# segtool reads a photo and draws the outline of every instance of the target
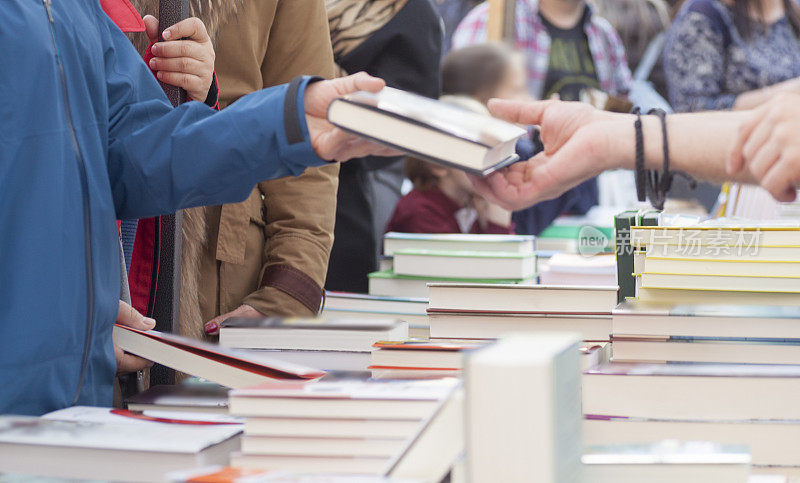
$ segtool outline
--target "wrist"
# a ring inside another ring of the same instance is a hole
[[[627,169],[635,169],[635,133],[634,126],[635,116],[620,114],[612,116],[602,122],[592,124],[589,128],[591,129],[590,136],[594,140],[592,144],[602,165],[602,170]]]

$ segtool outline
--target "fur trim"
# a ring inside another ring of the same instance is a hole
[[[231,16],[236,14],[239,7],[245,0],[189,0],[191,14],[201,19],[206,26],[208,33],[214,42],[219,29]],[[159,0],[132,0],[132,4],[142,16],[151,15],[158,17],[158,12]],[[142,33],[137,33],[128,35],[132,42],[139,52],[143,54],[149,42],[146,34]]]
[[[181,289],[179,333],[184,336],[196,339],[201,339],[205,337],[204,324],[200,303],[200,262],[208,242],[208,225],[206,219],[205,209],[201,207],[183,210],[182,227],[183,240],[182,247],[181,278]]]
[[[337,60],[350,52],[360,45],[375,32],[385,26],[406,4],[409,0],[326,0],[326,5],[334,55]]]

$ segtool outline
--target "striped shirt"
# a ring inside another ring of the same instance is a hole
[[[612,95],[619,96],[628,94],[631,83],[631,75],[626,59],[624,48],[618,35],[608,21],[596,15],[591,11],[591,7],[587,6],[590,11],[584,27],[601,90]],[[538,0],[517,0],[516,9],[516,49],[525,53],[529,92],[537,99],[542,98],[549,63],[550,45],[551,40],[546,27],[538,13]],[[488,13],[488,2],[484,2],[472,9],[459,25],[452,38],[452,48],[455,49],[486,42]]]

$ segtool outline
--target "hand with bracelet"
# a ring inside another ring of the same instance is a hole
[[[517,210],[556,197],[568,189],[607,170],[620,168],[635,169],[636,159],[635,115],[603,112],[581,103],[550,101],[522,102],[492,100],[488,107],[494,116],[516,123],[540,125],[544,151],[527,161],[519,163],[483,179],[471,178],[478,192],[492,201],[509,209]],[[742,128],[758,116],[756,111],[712,112],[671,115],[666,118],[671,170],[685,172],[699,179],[718,181],[728,180],[749,183],[759,182],[764,178],[755,176],[748,170],[726,171],[726,161]],[[663,135],[664,127],[658,117],[643,115],[642,120],[642,141],[644,168],[661,171],[664,162]]]

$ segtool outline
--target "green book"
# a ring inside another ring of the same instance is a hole
[[[638,226],[657,226],[660,221],[660,211],[654,210],[627,210],[615,216],[615,244],[617,263],[617,279],[619,288],[618,301],[623,303],[626,298],[636,296],[636,282],[634,274],[634,248],[630,242],[631,227]]]

